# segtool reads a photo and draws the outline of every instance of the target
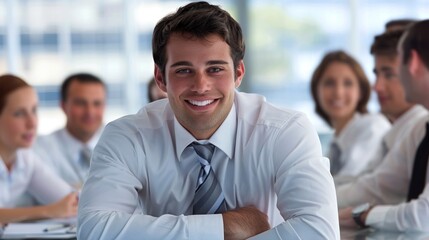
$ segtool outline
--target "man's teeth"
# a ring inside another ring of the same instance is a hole
[[[213,100],[207,100],[201,101],[189,100],[190,103],[197,106],[205,106],[210,104],[215,101]]]

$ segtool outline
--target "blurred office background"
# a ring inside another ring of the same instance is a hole
[[[0,0],[0,74],[13,73],[21,76],[37,88],[40,98],[40,122],[39,133],[48,133],[63,125],[65,120],[58,106],[58,86],[66,76],[72,73],[86,71],[102,77],[108,84],[109,90],[106,123],[125,114],[133,113],[146,103],[146,84],[153,73],[153,62],[151,52],[151,40],[153,27],[159,19],[190,1],[156,0]],[[373,61],[369,49],[374,35],[382,32],[387,21],[398,18],[422,19],[429,17],[429,0],[273,0],[269,1],[257,0],[227,0],[223,1],[209,1],[228,10],[242,25],[246,38],[247,49],[245,61],[246,67],[246,77],[240,89],[243,91],[260,93],[276,105],[300,110],[306,113],[316,126],[322,137],[329,134],[329,128],[314,114],[313,105],[309,91],[309,80],[314,69],[326,51],[337,49],[343,49],[355,56],[364,67],[370,79],[374,79],[372,72]],[[370,106],[371,111],[379,111],[374,94]]]

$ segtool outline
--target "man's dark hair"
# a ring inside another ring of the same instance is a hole
[[[391,56],[396,57],[398,53],[397,48],[398,43],[404,31],[402,30],[396,30],[398,31],[387,32],[383,33],[374,37],[374,41],[370,49],[370,53],[373,55],[380,55]]]
[[[395,19],[388,21],[385,25],[385,31],[387,32],[400,30],[404,31],[408,26],[418,21],[415,19],[409,19],[405,18],[403,19]]]
[[[166,52],[166,46],[170,36],[174,33],[178,33],[185,37],[194,38],[204,38],[211,34],[219,35],[230,47],[231,55],[235,69],[238,67],[239,61],[244,58],[245,49],[245,45],[240,24],[231,17],[229,13],[222,9],[218,6],[210,4],[206,2],[193,2],[179,8],[177,12],[166,16],[158,22],[154,29],[152,41],[153,58],[155,63],[160,69],[164,76],[167,59]]]
[[[76,81],[82,83],[93,83],[100,84],[105,88],[103,89],[107,90],[107,88],[105,84],[101,79],[94,75],[87,73],[76,73],[78,74],[73,74],[67,77],[63,82],[61,86],[61,99],[64,103],[67,99],[67,95],[69,87],[73,81]]]
[[[417,22],[411,25],[404,34],[404,38],[401,46],[403,53],[403,61],[406,65],[409,61],[411,56],[411,51],[414,50],[416,51],[424,64],[429,69],[429,49],[428,45],[429,41],[429,19],[421,21]]]

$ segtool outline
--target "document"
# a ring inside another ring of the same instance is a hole
[[[32,223],[13,223],[9,224],[4,228],[3,233],[0,237],[0,239],[32,239],[36,238],[41,239],[71,239],[76,237],[76,229],[75,224],[63,223],[55,223],[37,222]]]

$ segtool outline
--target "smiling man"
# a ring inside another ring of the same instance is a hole
[[[81,194],[79,210],[78,238],[87,239],[282,239],[339,239],[339,229],[334,185],[315,130],[304,115],[295,111],[280,109],[266,102],[263,96],[241,93],[236,90],[243,80],[245,69],[243,61],[245,47],[240,26],[228,13],[216,6],[203,2],[196,2],[179,8],[177,12],[162,19],[155,27],[152,42],[155,65],[154,75],[158,85],[169,97],[145,106],[136,114],[125,117],[108,124],[94,152],[90,174]]]
[[[68,76],[63,82],[61,88],[61,100],[60,105],[66,117],[66,124],[64,128],[59,129],[48,135],[39,136],[35,144],[34,149],[39,156],[49,165],[67,182],[76,188],[80,188],[86,179],[89,170],[91,151],[95,146],[101,134],[102,129],[106,98],[106,86],[104,82],[94,75],[87,73],[78,73]]]

